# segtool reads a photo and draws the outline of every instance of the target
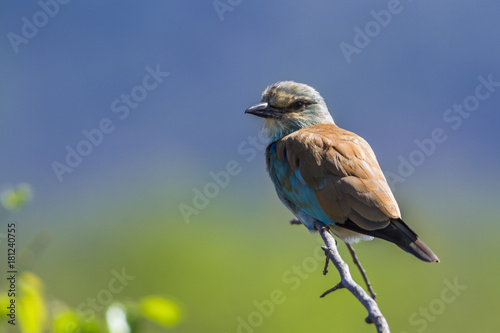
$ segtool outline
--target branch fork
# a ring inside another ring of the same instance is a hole
[[[345,288],[351,292],[366,309],[368,312],[368,317],[364,320],[368,323],[373,323],[376,327],[378,333],[389,333],[390,331],[387,321],[381,312],[374,298],[376,294],[374,292],[364,270],[359,262],[352,247],[348,244],[348,248],[353,256],[354,261],[360,270],[366,283],[371,296],[352,279],[348,265],[344,262],[339,253],[336,244],[336,242],[326,226],[320,222],[316,222],[315,227],[319,232],[326,246],[322,247],[327,257],[323,274],[327,274],[327,267],[329,259],[334,264],[340,275],[341,281],[334,287],[328,290],[319,297],[323,297],[336,290]]]

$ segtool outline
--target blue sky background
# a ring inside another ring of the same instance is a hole
[[[500,81],[496,15],[499,5],[493,2],[402,2],[388,24],[348,63],[339,46],[343,41],[354,46],[355,28],[374,20],[370,12],[386,9],[389,2],[363,2],[353,5],[346,2],[243,2],[231,11],[224,12],[222,22],[210,1],[195,5],[177,1],[82,3],[73,1],[62,6],[27,44],[20,44],[16,54],[6,35],[11,32],[21,35],[22,17],[31,18],[41,7],[35,2],[22,4],[4,1],[0,28],[3,34],[1,75],[2,95],[1,147],[6,157],[2,167],[3,182],[28,181],[43,193],[63,192],[106,173],[118,174],[128,168],[155,167],[167,178],[180,172],[191,178],[192,174],[220,167],[220,162],[234,157],[234,147],[257,129],[258,121],[241,113],[246,107],[258,101],[262,90],[274,81],[290,79],[311,84],[324,96],[338,124],[363,136],[371,142],[385,171],[397,169],[399,155],[407,155],[415,148],[414,139],[427,138],[435,127],[446,128],[450,138],[420,167],[415,177],[445,165],[444,173],[462,173],[480,178],[498,163],[499,154],[494,154],[500,135],[494,128],[499,116],[495,108],[499,103],[495,92],[454,132],[443,120],[444,111],[474,92],[480,75]],[[74,148],[82,138],[81,130],[95,128],[102,118],[111,118],[117,127],[60,185],[51,167],[53,161],[64,161],[66,144]],[[171,75],[121,122],[111,110],[110,103],[142,82],[147,66],[157,66]]]
[[[374,18],[372,11],[386,10],[393,1],[242,1],[220,16],[211,1],[68,1],[16,51],[8,37],[12,33],[22,36],[23,16],[33,23],[33,15],[42,10],[37,1],[5,1],[0,3],[0,161],[0,187],[27,181],[34,189],[34,202],[18,215],[26,244],[32,234],[45,229],[73,236],[85,229],[90,236],[106,223],[107,214],[143,211],[162,217],[164,223],[180,228],[199,226],[225,208],[237,206],[241,216],[263,209],[261,222],[255,221],[255,229],[265,230],[273,211],[288,216],[275,197],[265,170],[264,150],[258,150],[255,159],[238,152],[238,146],[259,132],[260,120],[243,113],[246,108],[258,102],[265,87],[279,80],[294,80],[312,85],[323,95],[337,124],[364,137],[371,144],[384,171],[397,173],[401,156],[406,159],[418,148],[414,141],[429,138],[433,130],[440,127],[447,136],[414,172],[394,189],[404,215],[422,214],[422,225],[416,229],[430,236],[435,225],[442,235],[464,234],[481,244],[480,237],[491,228],[497,229],[500,156],[499,152],[500,86],[454,130],[443,118],[445,111],[474,93],[481,76],[500,83],[500,3],[493,1],[400,1],[398,11],[348,62],[340,47],[341,43],[354,44],[356,26],[363,30]],[[182,202],[192,206],[193,188],[201,189],[211,181],[209,173],[225,169],[230,160],[236,160],[243,170],[187,225],[177,209]],[[104,118],[109,118],[115,127],[60,183],[51,166],[54,161],[65,163],[67,145],[75,149],[84,136],[81,131],[95,129]],[[111,109],[112,102],[141,84],[149,66],[170,74],[122,120]],[[57,290],[57,279],[45,271],[47,283]]]

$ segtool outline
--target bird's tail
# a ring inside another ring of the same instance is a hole
[[[427,245],[419,239],[415,240],[417,241],[411,242],[408,246],[404,247],[401,247],[402,249],[411,254],[424,261],[429,262],[437,262],[441,261],[439,259]]]
[[[353,231],[386,240],[395,244],[408,253],[413,255],[423,261],[430,262],[439,262],[439,259],[429,247],[418,238],[417,234],[412,230],[400,219],[391,219],[390,223],[385,228],[374,230],[365,230],[356,225],[355,223],[349,220],[342,224],[337,224],[337,225]]]

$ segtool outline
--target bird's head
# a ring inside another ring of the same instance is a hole
[[[282,81],[267,87],[263,93],[261,103],[247,109],[244,113],[249,113],[261,117],[265,119],[263,126],[271,142],[276,141],[285,136],[295,131],[308,126],[326,123],[334,123],[332,118],[323,99],[315,89],[305,84],[298,83],[291,81]]]

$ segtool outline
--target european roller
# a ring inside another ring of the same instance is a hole
[[[316,90],[307,85],[290,81],[276,82],[263,92],[261,103],[249,108],[244,112],[264,118],[263,127],[270,139],[266,152],[267,169],[278,196],[286,207],[313,233],[315,221],[319,221],[328,226],[331,232],[347,243],[355,243],[361,240],[371,240],[375,237],[383,239],[395,244],[405,251],[426,262],[439,262],[438,257],[419,239],[417,235],[401,218],[400,210],[370,145],[361,137],[337,126],[329,112],[324,100]]]

